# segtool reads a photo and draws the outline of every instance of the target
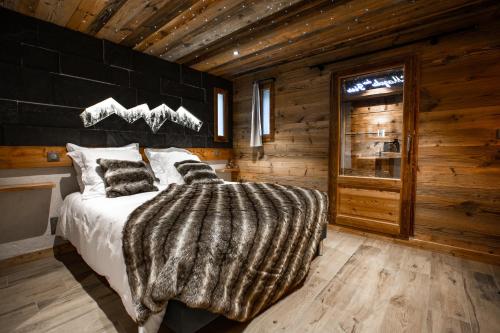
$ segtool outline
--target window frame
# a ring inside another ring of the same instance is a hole
[[[221,88],[215,87],[213,95],[214,121],[214,132],[213,134],[214,142],[229,142],[229,132],[228,123],[229,125],[228,116],[228,90]],[[223,117],[224,135],[219,137],[218,133],[218,124],[219,120],[218,115],[218,94],[222,94],[224,96]]]
[[[270,80],[259,83],[259,96],[260,102],[261,124],[262,138],[262,142],[273,142],[275,138],[275,116],[274,85],[274,81]],[[270,133],[265,135],[264,136],[263,127],[264,122],[263,111],[263,91],[268,88],[270,92],[270,111],[269,109],[270,117],[269,121],[270,129]]]

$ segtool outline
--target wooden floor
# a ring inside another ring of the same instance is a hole
[[[220,318],[201,331],[204,332],[500,332],[500,267],[484,264],[377,240],[335,231],[330,233],[326,243],[324,256],[315,259],[304,286],[247,324],[236,323]],[[48,258],[2,270],[0,274],[0,332],[136,332],[136,327],[125,311],[118,296],[74,252],[55,258]],[[165,327],[160,332],[169,332]]]

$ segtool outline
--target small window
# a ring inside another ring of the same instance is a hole
[[[262,132],[262,136],[263,142],[270,142],[274,141],[274,135],[275,127],[274,120],[275,122],[274,111],[274,82],[266,82],[260,84],[260,96],[261,112]]]
[[[214,142],[228,142],[228,130],[229,132],[228,123],[228,94],[226,90],[219,88],[214,88]]]

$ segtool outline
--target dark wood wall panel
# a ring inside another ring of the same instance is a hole
[[[418,168],[416,186],[415,237],[419,239],[500,256],[500,141],[498,135],[500,128],[500,90],[497,85],[500,78],[500,25],[497,15],[476,17],[476,26],[395,48],[330,64],[322,70],[308,67],[306,62],[296,62],[235,79],[234,148],[242,179],[276,182],[299,185],[327,190],[329,101],[330,73],[373,61],[387,59],[404,54],[416,54],[420,62],[420,100],[418,122]],[[258,159],[258,152],[249,148],[249,132],[251,101],[251,85],[253,80],[276,76],[276,142],[264,144],[262,157]],[[323,60],[333,60],[324,55]]]
[[[213,138],[213,87],[222,87],[232,92],[232,83],[224,79],[135,51],[128,48],[25,16],[0,8],[0,145],[63,145],[67,142],[96,146],[115,146],[137,141],[143,146],[159,147],[168,146],[193,147],[231,147],[233,143],[214,143]],[[130,124],[114,114],[90,128],[84,128],[79,116],[83,109],[109,97],[112,97],[127,108],[146,102],[152,109],[163,102],[175,110],[182,105],[205,123],[198,132],[167,121],[155,135],[142,119]]]

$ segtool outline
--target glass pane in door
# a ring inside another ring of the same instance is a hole
[[[386,178],[400,179],[401,157],[401,152],[403,148],[403,100],[404,70],[403,66],[386,70],[341,79],[341,97],[340,101],[341,115],[341,130],[340,134],[341,146],[340,175],[351,176]]]

